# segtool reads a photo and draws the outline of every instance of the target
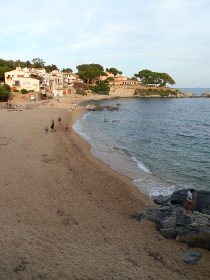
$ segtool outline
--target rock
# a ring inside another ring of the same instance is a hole
[[[173,194],[171,196],[171,204],[177,204],[185,207],[186,205],[186,201],[187,197],[188,189],[184,189],[177,191],[173,192]]]
[[[87,106],[86,104],[86,109],[89,111],[100,111],[105,110],[112,111],[119,110],[119,106],[114,106],[106,105],[108,106],[103,106],[96,104],[92,105],[94,104],[88,104]]]
[[[142,211],[137,212],[132,216],[138,221],[145,219],[154,222],[158,231],[160,231],[163,236],[167,238],[174,238],[181,242],[186,243],[193,247],[197,247],[204,248],[210,250],[210,215],[195,212],[191,215],[187,214],[185,209],[178,205],[171,205],[158,208],[153,208]]]
[[[191,216],[190,216],[186,213],[185,209],[179,207],[179,208],[176,209],[176,226],[185,226],[192,223],[193,220]]]
[[[157,238],[158,241],[163,241],[164,239],[165,238],[161,235],[158,235]]]
[[[182,242],[186,243],[192,247],[195,247],[204,248],[208,250],[210,250],[210,227],[197,224],[191,224],[181,228],[177,228],[177,236],[179,241]]]
[[[95,111],[97,106],[95,105],[88,104],[87,106],[86,104],[86,109],[90,111]]]
[[[198,191],[197,195],[196,204],[196,210],[199,212],[210,215],[210,192],[208,191]]]
[[[161,195],[154,197],[154,201],[157,205],[158,204],[165,206],[168,205],[170,200],[170,196],[166,196]]]
[[[195,203],[194,210],[195,210],[204,214],[206,214],[210,215],[210,192],[208,191],[195,191],[194,195]],[[175,191],[171,196],[171,201],[170,199],[171,204],[175,205],[176,204],[186,207],[187,195],[188,189],[181,189],[183,190]]]
[[[183,256],[183,261],[187,264],[195,265],[201,258],[201,254],[197,252],[190,250],[189,250],[185,252]]]
[[[203,97],[210,97],[210,93],[204,93],[200,96]]]

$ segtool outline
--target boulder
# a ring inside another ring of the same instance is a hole
[[[210,192],[208,191],[204,191],[200,190],[202,191],[195,191],[194,193],[195,205],[193,210],[195,210],[201,213],[210,215]],[[187,195],[188,189],[182,189],[178,191],[175,191],[171,196],[171,201],[170,199],[171,204],[176,205],[180,205],[184,207],[186,207]]]
[[[184,208],[178,205],[171,205],[158,208],[153,208],[142,211],[137,212],[132,216],[138,221],[145,219],[154,222],[158,231],[166,238],[176,238],[178,241],[186,243],[193,247],[197,247],[204,248],[210,250],[210,216],[202,213],[195,212],[191,215],[187,214]]]
[[[161,195],[154,197],[154,202],[157,204],[163,205],[164,206],[169,205],[170,200],[170,196],[166,196]]]
[[[210,192],[208,191],[198,191],[197,195],[196,204],[196,211],[206,214],[210,215]]]
[[[186,201],[187,197],[188,189],[183,189],[173,192],[173,194],[171,196],[171,204],[177,204],[185,207],[186,205]]]
[[[201,254],[192,250],[189,250],[185,252],[183,256],[183,261],[187,264],[195,265],[200,259],[201,258]]]

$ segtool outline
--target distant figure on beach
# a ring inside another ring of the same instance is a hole
[[[48,134],[48,127],[46,125],[44,130],[46,134],[47,132]]]
[[[65,128],[66,133],[68,129],[68,125],[66,123]]]
[[[192,213],[192,211],[194,207],[194,189],[190,189],[187,194],[187,198],[186,211],[188,213]]]
[[[74,106],[75,106],[76,109],[77,105],[76,102]]]
[[[58,122],[60,125],[62,121],[60,115],[58,118]]]
[[[108,119],[104,117],[104,123],[107,123],[108,121]]]
[[[52,120],[51,125],[51,129],[53,132],[54,128],[54,120]]]

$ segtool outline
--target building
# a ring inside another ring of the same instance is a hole
[[[110,73],[111,72],[106,72],[107,76],[100,76],[99,79],[101,81],[103,81],[107,79],[108,78],[114,78],[115,77],[114,74]]]
[[[31,75],[29,69],[27,68],[22,69],[21,67],[16,67],[16,69],[5,73],[5,83],[9,85],[10,86],[12,90],[16,90],[20,91],[21,89],[25,89],[28,91],[39,91],[39,86],[40,82],[39,79],[35,78],[31,78]]]

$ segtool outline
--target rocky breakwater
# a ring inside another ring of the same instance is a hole
[[[204,93],[200,96],[203,97],[205,97],[210,98],[210,93]]]
[[[159,196],[154,199],[154,202],[161,206],[158,208],[152,208],[137,212],[132,216],[138,221],[145,219],[154,222],[158,231],[166,238],[174,238],[178,241],[186,243],[192,247],[197,247],[204,248],[210,251],[210,192],[206,191],[195,191],[194,201],[195,199],[194,208],[192,214],[186,214],[186,207],[187,189],[183,189],[173,193],[172,195],[167,197]]]
[[[115,106],[106,105],[108,106],[102,106],[98,104],[90,104],[86,105],[86,110],[91,111],[104,111],[102,110],[114,111],[119,110],[120,103],[119,105],[119,103]]]

